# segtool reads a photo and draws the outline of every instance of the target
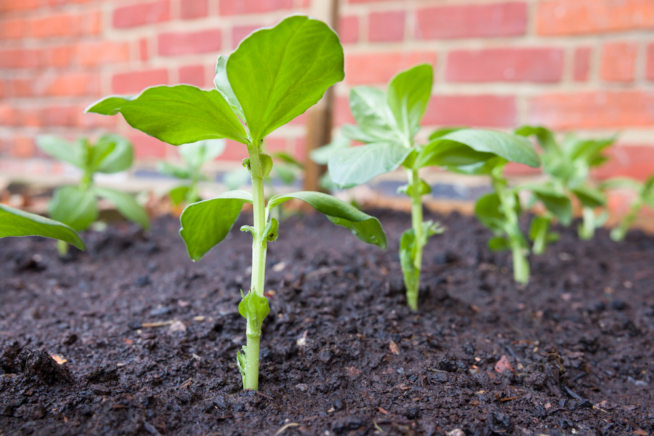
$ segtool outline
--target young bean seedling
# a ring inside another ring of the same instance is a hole
[[[131,144],[125,139],[116,135],[104,135],[92,146],[88,139],[83,138],[73,143],[55,136],[45,135],[37,137],[37,145],[44,152],[62,161],[73,165],[83,171],[82,178],[78,186],[65,186],[57,189],[48,207],[51,218],[67,225],[77,231],[86,230],[98,217],[98,198],[108,199],[125,218],[138,224],[147,229],[150,225],[147,213],[135,200],[131,195],[111,189],[94,186],[94,177],[95,173],[114,173],[127,170],[131,167],[133,159],[133,150]],[[68,252],[68,244],[61,239],[58,244],[59,253],[63,256]]]
[[[613,228],[610,234],[611,238],[615,241],[623,241],[627,232],[632,225],[642,207],[647,206],[654,210],[654,176],[650,176],[648,179],[642,182],[629,178],[616,178],[608,180],[600,186],[604,189],[610,190],[619,189],[626,189],[634,191],[636,195],[630,206],[629,210],[617,227]]]
[[[535,136],[542,151],[541,157],[544,173],[550,176],[543,188],[571,198],[575,197],[578,201],[582,208],[583,221],[578,230],[580,238],[587,240],[592,238],[597,227],[601,227],[609,216],[605,210],[596,215],[596,209],[606,207],[606,198],[602,191],[592,186],[589,182],[590,171],[606,162],[609,158],[602,153],[615,142],[615,138],[592,140],[581,139],[571,134],[566,136],[562,142],[558,144],[552,132],[544,127],[534,126],[524,126],[516,130],[516,134],[527,137]],[[537,226],[541,229],[549,227],[548,216],[543,216]],[[572,220],[565,222],[560,219],[561,223],[567,226]]]
[[[169,191],[169,197],[172,203],[177,206],[183,203],[190,204],[201,200],[199,192],[199,182],[209,180],[202,172],[202,166],[212,161],[222,154],[225,148],[225,141],[222,139],[208,140],[190,144],[184,144],[179,147],[179,153],[186,165],[185,168],[165,162],[159,162],[157,165],[157,170],[162,173],[188,182],[175,187]]]
[[[230,191],[215,198],[188,205],[181,216],[181,234],[191,259],[198,260],[226,237],[245,203],[252,203],[254,225],[240,228],[253,236],[251,288],[239,305],[239,311],[247,320],[246,334],[247,344],[236,357],[245,389],[258,389],[260,340],[262,324],[270,309],[264,293],[267,244],[277,239],[279,222],[270,216],[271,210],[292,199],[304,201],[328,217],[333,223],[348,228],[361,240],[385,248],[386,237],[378,220],[329,195],[315,192],[299,192],[272,196],[266,205],[264,193],[264,179],[273,169],[272,157],[262,152],[262,142],[267,135],[295,118],[319,101],[327,89],[344,78],[344,60],[342,47],[336,34],[325,23],[302,16],[290,16],[274,27],[258,30],[245,39],[230,56],[218,58],[214,90],[206,91],[187,85],[152,87],[135,97],[109,97],[91,106],[88,111],[108,115],[122,114],[130,125],[167,143],[177,145],[209,139],[229,138],[247,146],[249,157],[243,161],[251,174],[252,192]]]
[[[328,164],[330,177],[338,188],[347,188],[362,184],[381,174],[393,171],[401,166],[407,172],[408,184],[399,189],[411,199],[412,228],[403,233],[400,243],[400,260],[403,273],[408,305],[417,311],[420,274],[422,266],[422,251],[430,236],[442,232],[438,224],[431,221],[423,222],[422,197],[430,193],[432,188],[419,176],[419,170],[426,167],[439,166],[455,171],[470,174],[483,173],[489,169],[488,161],[508,160],[535,166],[539,165],[538,157],[530,143],[523,138],[499,132],[475,129],[443,129],[432,134],[427,145],[418,145],[414,138],[420,128],[420,123],[430,99],[433,81],[433,70],[431,65],[423,64],[400,73],[391,80],[386,92],[375,88],[365,86],[353,88],[350,93],[350,109],[358,125],[344,125],[341,132],[347,138],[363,142],[365,146],[344,148],[332,152]]]
[[[85,250],[85,245],[76,232],[71,227],[56,221],[16,209],[0,204],[0,238],[9,237],[38,236],[55,239],[74,246],[81,250]]]

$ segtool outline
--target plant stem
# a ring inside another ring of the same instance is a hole
[[[620,241],[624,240],[627,232],[635,220],[639,211],[643,204],[642,198],[639,198],[633,202],[628,212],[618,226],[612,230],[610,235],[612,240],[616,241]]]
[[[68,253],[69,249],[69,245],[65,241],[59,240],[57,242],[57,247],[58,253],[60,257],[65,257]]]
[[[263,297],[264,293],[265,271],[267,244],[264,232],[266,224],[265,215],[264,178],[259,153],[258,141],[253,141],[253,145],[248,147],[252,182],[254,227],[252,261],[251,291]],[[246,389],[258,390],[259,366],[259,355],[261,326],[255,327],[249,318],[247,324],[246,377]]]
[[[409,185],[411,190],[411,204],[412,226],[415,238],[415,252],[413,260],[414,266],[416,270],[416,279],[411,281],[405,280],[405,285],[407,293],[407,300],[409,307],[413,310],[418,310],[418,300],[420,279],[420,275],[422,260],[423,238],[422,231],[423,211],[420,190],[420,180],[418,174],[418,170],[408,170]]]

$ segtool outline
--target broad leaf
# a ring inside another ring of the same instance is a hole
[[[328,164],[330,176],[335,184],[340,188],[346,188],[356,186],[367,182],[377,176],[394,170],[400,166],[412,150],[396,143],[373,143],[365,146],[346,148],[334,152],[329,159]]]
[[[336,33],[323,22],[303,16],[290,16],[272,28],[258,30],[242,41],[227,61],[227,77],[233,91],[241,105],[252,139],[260,140],[279,127],[287,123],[303,113],[320,100],[327,89],[344,78],[344,58],[342,46]]]
[[[431,141],[439,138],[453,132],[460,130],[466,129],[468,127],[448,127],[444,128],[438,129],[436,131],[432,132],[429,136],[429,140]]]
[[[555,216],[565,226],[571,225],[572,217],[572,204],[569,198],[565,195],[547,186],[535,184],[526,184],[518,186],[516,189],[531,191],[535,197],[542,202],[546,209]]]
[[[252,203],[252,195],[244,191],[230,191],[212,199],[198,202],[187,206],[180,217],[181,225],[180,234],[186,245],[189,256],[194,261],[200,260],[208,251],[223,240],[229,232],[240,213],[244,203]]]
[[[525,164],[534,167],[538,167],[540,163],[539,159],[530,142],[523,137],[495,131],[479,129],[465,129],[452,132],[437,139],[431,142],[421,150],[416,160],[414,168],[418,168],[428,165],[433,156],[438,154],[440,148],[444,143],[448,144],[453,141],[468,147],[477,152],[481,152],[499,156],[508,161]]]
[[[559,152],[554,135],[550,130],[544,127],[538,126],[530,126],[526,125],[519,128],[515,131],[516,136],[517,135],[528,137],[534,135],[537,139],[539,144],[544,151],[549,152]]]
[[[387,92],[387,99],[388,105],[394,117],[397,128],[402,134],[404,138],[411,140],[419,128],[421,120],[424,114],[430,99],[433,81],[433,69],[431,65],[427,64],[422,64],[400,73],[395,76],[389,84]]]
[[[392,114],[388,105],[384,92],[378,89],[366,86],[360,86],[350,90],[350,94],[349,103],[351,112],[357,122],[357,126],[349,127],[343,130],[343,134],[348,138],[365,142],[386,141],[394,139],[400,141],[402,140],[392,128]]]
[[[70,142],[56,136],[50,135],[39,135],[36,139],[36,143],[39,149],[45,153],[61,161],[69,163],[81,169],[84,169],[85,163],[85,153],[82,149],[82,146],[77,142]]]
[[[267,215],[269,211],[283,203],[292,199],[299,199],[309,204],[321,213],[325,214],[332,223],[346,227],[358,238],[363,241],[370,244],[376,245],[384,249],[386,248],[386,236],[378,219],[368,215],[360,211],[348,203],[326,194],[317,192],[298,192],[284,195],[278,195],[271,198],[267,207]]]
[[[600,188],[603,189],[629,189],[638,192],[643,189],[643,183],[631,178],[623,177],[617,177],[605,181],[601,183]]]
[[[529,234],[529,238],[534,242],[533,247],[533,252],[538,255],[543,254],[546,248],[549,241],[548,238],[549,230],[551,222],[547,217],[540,216],[533,219],[530,226]]]
[[[331,142],[331,143],[316,149],[311,152],[310,157],[314,162],[320,165],[327,165],[331,155],[340,150],[350,147],[351,142],[348,138],[342,137],[338,137]]]
[[[590,208],[594,208],[602,206],[606,204],[606,196],[599,190],[586,186],[580,186],[570,190],[584,206]]]
[[[493,251],[502,251],[511,249],[509,241],[504,237],[494,237],[490,239],[489,239],[487,244],[490,250]]]
[[[68,243],[82,250],[86,249],[84,243],[74,230],[68,226],[62,223],[0,204],[0,238],[7,237],[36,236],[40,236],[60,240]]]
[[[150,221],[147,213],[143,207],[138,204],[132,195],[122,192],[106,188],[95,187],[94,190],[95,194],[110,201],[123,216],[129,220],[138,224],[145,229],[150,229]]]
[[[227,102],[228,102],[234,113],[238,116],[241,121],[245,121],[243,110],[228,80],[226,66],[228,57],[222,55],[218,57],[216,68],[216,74],[214,78],[214,84],[216,88]]]
[[[226,101],[217,90],[205,91],[190,85],[160,86],[149,88],[136,97],[108,97],[90,106],[86,111],[106,115],[122,114],[129,125],[169,144],[178,145],[212,139],[228,138],[246,144],[249,140],[243,126]]]
[[[76,186],[64,186],[55,191],[52,199],[48,205],[48,210],[52,219],[62,222],[77,231],[85,230],[97,219],[98,215],[97,199],[91,190],[84,191]]]
[[[432,166],[453,167],[453,169],[460,167],[467,167],[473,165],[482,164],[496,156],[495,154],[486,152],[479,152],[465,145],[455,141],[439,140],[437,147],[433,147],[429,150],[419,152],[417,160],[414,164],[418,168]]]
[[[102,154],[98,162],[90,168],[93,171],[104,173],[114,173],[127,170],[132,166],[134,155],[134,151],[130,142],[126,139],[118,135],[108,134],[101,137],[92,148],[95,149],[101,149],[106,147],[111,151]]]
[[[181,145],[178,150],[180,155],[189,166],[193,168],[199,168],[204,164],[212,161],[222,154],[225,148],[225,139],[216,139],[214,140],[206,140],[188,144]]]
[[[303,169],[304,165],[288,153],[286,152],[273,152],[275,153],[270,153],[273,158],[273,159],[277,159],[289,165],[299,169]]]
[[[158,162],[156,168],[158,172],[166,175],[180,179],[190,179],[190,174],[188,170],[171,164],[162,160],[161,162]]]
[[[190,190],[190,187],[185,185],[180,185],[170,190],[168,195],[172,203],[177,206],[185,201]]]
[[[495,193],[490,193],[479,197],[475,205],[475,214],[481,223],[486,227],[496,232],[503,231],[503,224],[505,217],[500,209],[501,203],[499,196]]]

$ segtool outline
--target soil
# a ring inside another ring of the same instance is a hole
[[[237,312],[241,289],[248,289],[251,248],[250,236],[237,231],[200,261],[192,264],[177,233],[179,224],[174,218],[159,218],[147,234],[128,224],[109,227],[104,233],[86,233],[87,253],[72,250],[69,259],[58,260],[53,240],[7,238],[0,245],[0,434],[71,435],[447,435],[646,435],[654,433],[654,237],[633,231],[622,244],[612,243],[603,229],[591,242],[579,241],[573,229],[561,229],[561,240],[540,257],[532,257],[532,282],[524,288],[513,283],[508,253],[492,253],[485,247],[489,233],[472,218],[456,215],[437,217],[449,230],[431,240],[425,250],[420,312],[407,309],[397,252],[399,235],[411,222],[407,214],[376,210],[387,232],[390,246],[386,251],[359,242],[345,229],[333,226],[323,216],[293,217],[281,223],[279,240],[269,245],[267,283],[271,312],[263,326],[260,391],[242,391],[235,353],[245,342],[245,321]]]

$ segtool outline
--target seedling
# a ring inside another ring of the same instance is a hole
[[[265,154],[269,154],[273,161],[273,167],[268,175],[264,179],[264,183],[272,188],[274,179],[278,179],[285,185],[289,186],[296,182],[296,171],[304,171],[304,165],[288,153],[284,152],[278,152],[266,153],[265,140],[261,150]],[[245,185],[250,179],[250,172],[245,161],[243,167],[232,171],[226,174],[224,179],[228,189],[231,190],[237,189]]]
[[[332,152],[328,164],[330,176],[336,187],[346,188],[366,183],[376,176],[393,171],[401,166],[406,170],[409,183],[399,189],[410,198],[412,207],[412,228],[403,233],[400,243],[400,261],[403,273],[408,305],[417,311],[420,274],[422,266],[422,250],[430,237],[443,231],[439,224],[431,221],[423,222],[422,197],[430,193],[432,188],[419,176],[419,170],[426,167],[437,166],[468,174],[484,174],[491,168],[489,162],[512,161],[538,167],[539,159],[530,143],[523,138],[495,131],[474,129],[443,129],[431,134],[428,145],[419,145],[414,140],[431,95],[433,80],[433,68],[426,63],[400,73],[391,80],[386,91],[364,86],[353,88],[350,93],[350,109],[358,125],[345,125],[340,132],[347,138],[363,142],[365,146],[344,148]]]
[[[601,187],[608,190],[617,189],[628,189],[633,191],[637,194],[630,206],[628,213],[623,218],[619,225],[613,229],[610,234],[611,238],[615,241],[623,241],[627,232],[632,225],[642,207],[647,206],[654,210],[654,176],[650,176],[644,183],[630,178],[617,178],[611,179],[603,183]]]
[[[222,154],[225,148],[225,142],[222,138],[215,140],[208,140],[190,144],[184,144],[179,147],[179,153],[187,166],[184,168],[165,162],[159,162],[157,165],[157,170],[162,173],[188,182],[175,187],[169,191],[169,198],[176,207],[182,203],[190,204],[201,200],[199,192],[199,182],[209,180],[202,172],[202,166],[207,163],[212,161]]]
[[[615,142],[615,137],[597,140],[587,140],[581,139],[571,134],[566,136],[561,144],[557,144],[553,133],[544,127],[534,126],[525,126],[516,130],[516,134],[527,137],[535,136],[543,152],[541,156],[543,164],[543,170],[549,177],[546,186],[550,189],[571,198],[576,197],[582,208],[583,222],[578,228],[579,238],[586,240],[591,239],[596,229],[604,224],[608,216],[605,210],[597,214],[596,209],[604,209],[606,204],[606,198],[602,191],[592,186],[588,181],[590,170],[603,164],[609,159],[602,153]],[[566,226],[570,223],[562,222]]]
[[[188,205],[181,216],[181,234],[191,259],[198,260],[226,237],[245,203],[253,204],[254,226],[243,226],[240,230],[250,232],[253,238],[251,287],[239,305],[239,311],[247,320],[247,344],[236,357],[245,389],[258,389],[259,349],[262,324],[270,309],[264,293],[267,244],[277,239],[279,223],[269,215],[274,208],[292,199],[304,201],[328,217],[333,223],[348,228],[361,240],[385,248],[386,237],[378,220],[329,195],[315,192],[298,192],[271,197],[266,205],[264,193],[264,179],[273,169],[272,157],[262,152],[262,142],[267,135],[301,114],[320,100],[327,88],[344,78],[343,49],[336,34],[325,23],[302,16],[291,16],[272,28],[258,30],[245,39],[229,57],[218,57],[215,81],[216,90],[206,91],[187,85],[152,87],[135,97],[109,97],[91,106],[87,111],[108,115],[122,114],[130,125],[172,145],[177,145],[209,139],[229,138],[246,145],[249,156],[244,162],[251,176],[252,193],[238,190],[226,192],[218,197]]]
[[[37,145],[44,152],[62,161],[72,164],[83,171],[83,175],[79,185],[75,186],[65,186],[57,189],[48,207],[49,213],[52,218],[65,224],[77,231],[86,230],[98,217],[98,198],[104,198],[112,202],[120,213],[129,220],[137,223],[147,229],[150,225],[147,213],[134,199],[131,195],[111,189],[94,186],[93,178],[96,173],[115,173],[129,169],[133,160],[133,148],[127,140],[118,135],[103,135],[95,144],[91,145],[88,139],[82,138],[73,143],[54,136],[47,135],[37,137]],[[65,241],[59,240],[58,247],[60,255],[64,256],[68,250],[68,245]]]
[[[312,161],[320,165],[328,165],[329,159],[340,150],[350,147],[352,141],[346,137],[340,136],[331,141],[331,143],[313,150],[310,155]],[[337,188],[330,176],[329,172],[325,172],[319,179],[319,186],[328,191],[335,191]]]
[[[29,213],[0,204],[0,238],[8,237],[39,236],[55,239],[64,243],[72,245],[83,251],[85,246],[82,240],[72,228],[64,224],[35,214]]]

